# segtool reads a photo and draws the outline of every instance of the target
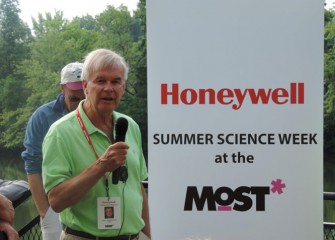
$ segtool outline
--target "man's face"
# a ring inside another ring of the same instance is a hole
[[[119,104],[121,99],[125,92],[125,86],[124,73],[123,69],[119,68],[115,68],[111,69],[107,69],[98,71],[91,74],[91,80],[88,81],[84,80],[84,89],[86,93],[86,99],[95,110],[102,113],[109,113],[113,111],[117,108]]]
[[[69,89],[66,85],[61,85],[61,89],[65,96],[65,103],[66,107],[68,110],[70,112],[74,110],[78,107],[79,102],[85,98],[85,95],[83,90],[73,90]]]

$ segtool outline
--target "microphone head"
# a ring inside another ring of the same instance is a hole
[[[120,117],[116,120],[115,125],[115,141],[113,142],[125,141],[125,136],[127,131],[128,125],[128,123],[127,119],[123,117]]]

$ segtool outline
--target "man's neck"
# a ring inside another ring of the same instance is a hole
[[[88,103],[86,104],[86,100],[83,105],[83,109],[93,125],[105,133],[109,138],[109,139],[113,140],[113,114],[111,113],[103,113],[99,112]]]

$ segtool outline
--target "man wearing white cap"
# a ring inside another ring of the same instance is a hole
[[[25,163],[25,168],[32,195],[38,212],[41,218],[41,227],[43,240],[58,240],[62,229],[59,219],[58,214],[53,211],[49,204],[43,187],[42,178],[42,142],[50,126],[57,120],[68,113],[76,109],[80,101],[85,98],[81,81],[82,63],[75,62],[67,65],[61,70],[61,84],[60,82],[61,92],[55,100],[41,106],[33,113],[28,122],[25,136],[23,144],[25,148],[21,155]]]

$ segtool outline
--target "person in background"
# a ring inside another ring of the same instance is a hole
[[[4,195],[0,194],[0,232],[3,232],[6,236],[8,240],[18,240],[19,236],[17,232],[12,226],[14,219],[14,208],[11,201],[7,198]],[[1,233],[0,235],[0,239],[2,239]]]
[[[21,155],[25,163],[25,168],[31,192],[38,212],[41,218],[41,224],[42,236],[44,240],[59,240],[61,230],[61,226],[59,220],[59,215],[55,213],[49,205],[42,181],[42,142],[49,128],[54,122],[75,109],[76,109],[79,103],[85,96],[83,90],[81,76],[83,63],[74,62],[67,65],[62,69],[60,85],[61,92],[56,99],[39,107],[32,115],[29,120],[27,126],[23,144],[25,148]]]
[[[122,56],[108,49],[97,49],[88,54],[85,59],[83,67],[82,78],[86,99],[79,104],[77,110],[65,116],[52,125],[43,141],[43,180],[50,204],[55,211],[60,213],[60,217],[63,228],[61,239],[65,240],[76,239],[98,239],[106,237],[112,239],[139,239],[139,235],[143,233],[150,237],[150,230],[148,200],[142,181],[147,178],[147,169],[142,149],[141,133],[138,124],[130,117],[116,111],[121,99],[125,92],[128,67]],[[115,126],[122,119],[126,119],[128,127],[125,136],[125,141],[115,141]],[[105,207],[114,207],[114,218],[106,220],[104,213]],[[112,171],[117,169],[122,169],[119,175]],[[118,181],[114,182],[114,176],[119,176]]]

